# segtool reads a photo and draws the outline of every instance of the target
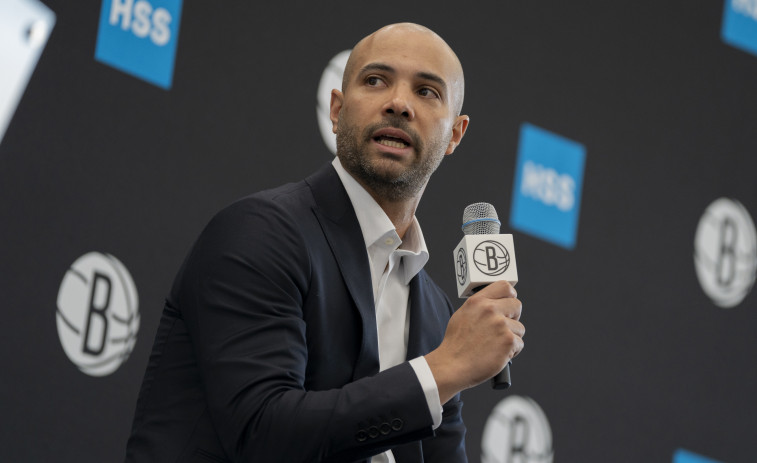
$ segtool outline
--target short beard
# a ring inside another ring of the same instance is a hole
[[[429,141],[429,152],[424,152],[425,145],[417,134],[407,126],[406,122],[400,118],[393,119],[366,127],[362,134],[358,134],[358,128],[342,120],[338,126],[336,137],[337,141],[337,154],[344,168],[355,177],[369,190],[379,197],[394,202],[415,198],[423,189],[431,175],[438,167],[444,156],[444,150],[449,142],[435,137]],[[413,145],[418,157],[407,169],[397,174],[382,170],[372,163],[361,149],[371,143],[371,134],[384,127],[392,127],[401,129],[411,137]]]

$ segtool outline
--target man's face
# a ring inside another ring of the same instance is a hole
[[[394,201],[417,197],[445,155],[451,153],[462,137],[468,119],[464,116],[457,116],[458,93],[462,84],[462,76],[457,60],[447,46],[436,36],[427,32],[399,28],[399,30],[382,30],[358,45],[353,52],[351,71],[343,95],[336,91],[332,94],[331,114],[337,136],[337,153],[344,167],[366,187],[379,197]]]

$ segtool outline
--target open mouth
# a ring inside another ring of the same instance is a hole
[[[382,135],[380,136],[374,137],[374,141],[382,145],[394,148],[405,148],[411,146],[402,139]]]
[[[373,135],[373,140],[380,145],[396,149],[403,149],[412,146],[412,144],[410,136],[402,130],[394,127],[386,127],[376,131]]]

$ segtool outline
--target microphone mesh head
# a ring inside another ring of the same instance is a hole
[[[484,234],[499,234],[501,224],[495,209],[490,203],[480,202],[469,205],[465,208],[463,216],[463,231],[465,235]]]

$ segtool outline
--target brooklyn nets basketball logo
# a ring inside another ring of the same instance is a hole
[[[500,402],[493,410],[486,423],[482,439],[481,463],[552,463],[553,459],[552,438],[551,430],[545,414],[535,401],[526,397],[510,396]]]
[[[508,251],[501,243],[490,240],[479,243],[473,253],[473,260],[478,270],[487,275],[492,276],[497,276],[503,274],[508,268],[510,264],[510,256]]]
[[[456,272],[459,284],[464,285],[467,280],[467,260],[466,253],[464,248],[460,248],[458,251],[456,261]]]
[[[730,308],[739,304],[749,293],[754,283],[757,266],[757,233],[751,217],[748,212],[740,202],[725,198],[720,198],[708,206],[700,220],[695,237],[694,259],[697,276],[704,291],[715,304],[722,308]]]
[[[341,89],[344,70],[347,61],[352,50],[345,50],[333,57],[327,66],[322,75],[317,92],[317,118],[321,134],[324,142],[330,151],[336,155],[336,139],[335,135],[332,131],[332,123],[330,119],[330,107],[331,93],[332,89]]]
[[[120,261],[111,255],[92,252],[82,256],[74,262],[65,275],[59,289],[56,315],[58,332],[62,346],[69,359],[83,372],[92,376],[104,376],[112,373],[127,359],[135,344],[140,320],[138,309],[138,295],[130,274]]]

